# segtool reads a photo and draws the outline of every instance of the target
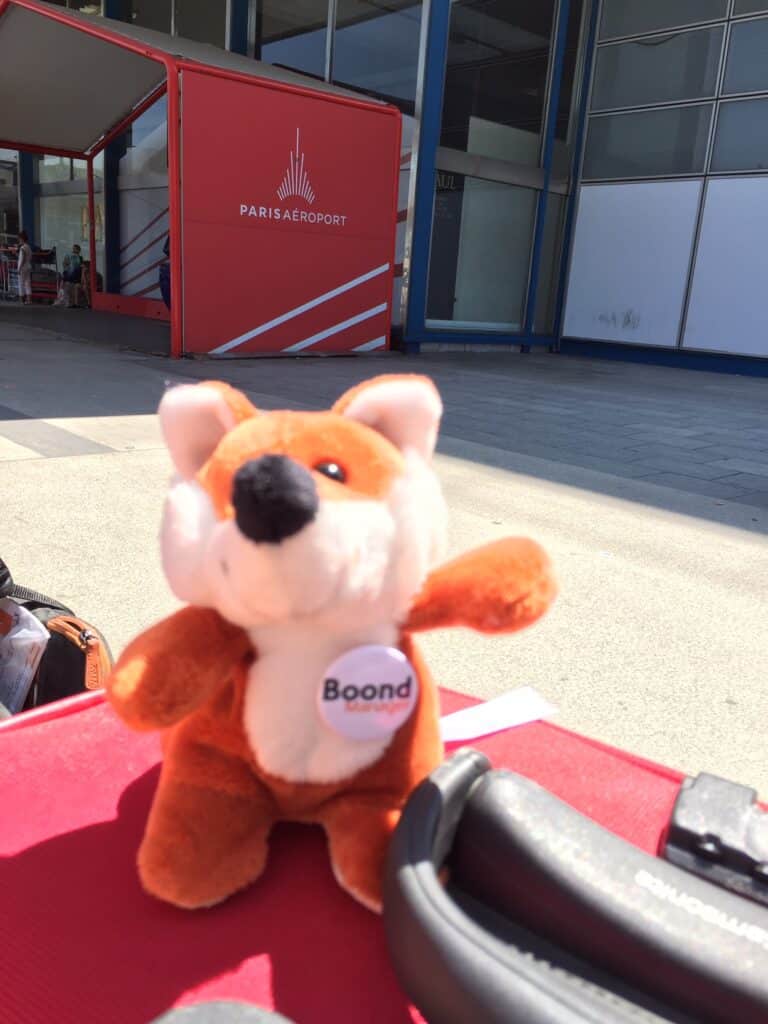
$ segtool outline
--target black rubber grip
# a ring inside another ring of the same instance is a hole
[[[391,844],[385,880],[383,912],[390,957],[401,984],[429,1024],[658,1024],[701,1024],[697,1019],[599,968],[539,934],[499,907],[494,891],[499,874],[515,875],[516,865],[508,847],[481,826],[476,835],[482,850],[464,843],[464,856],[472,861],[470,875],[489,870],[491,897],[481,902],[470,895],[450,854],[457,833],[473,832],[465,818],[465,804],[485,781],[490,765],[483,755],[467,749],[453,756],[417,788],[408,801]],[[438,874],[446,859],[453,865],[453,882],[445,888]]]
[[[661,859],[640,850],[591,821],[531,781],[508,772],[492,772],[482,777],[467,798],[456,834],[451,861],[458,885],[505,916],[532,928],[589,961],[693,1014],[696,1020],[726,1024],[764,1024],[768,1019],[768,910],[710,884]]]

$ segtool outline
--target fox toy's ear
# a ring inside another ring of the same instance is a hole
[[[442,413],[442,403],[436,387],[429,378],[418,375],[383,375],[361,384],[346,393],[335,405],[333,411],[373,428],[387,438],[401,451],[414,450],[428,462],[433,454]]]
[[[197,385],[183,385],[170,388],[165,394],[159,406],[159,414],[162,431],[174,465],[179,474],[186,479],[193,477],[209,458],[223,436],[241,422],[258,414],[256,409],[243,394],[230,386],[219,382],[205,382]]]

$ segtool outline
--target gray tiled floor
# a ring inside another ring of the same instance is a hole
[[[313,407],[329,403],[349,384],[379,370],[429,373],[439,385],[446,408],[442,434],[508,452],[654,484],[697,495],[765,508],[768,489],[768,379],[543,355],[453,355],[443,353],[407,360],[395,357],[374,361],[339,360],[329,364],[275,361],[227,363],[226,377],[264,397],[273,394]],[[193,370],[195,377],[211,374],[210,363]]]
[[[446,412],[441,433],[444,445],[452,439],[484,446],[500,455],[517,454],[548,463],[547,473],[557,478],[557,466],[576,467],[624,480],[642,481],[680,492],[760,508],[768,508],[768,379],[538,354],[524,356],[514,353],[428,354],[409,359],[397,355],[346,359],[280,359],[172,362],[125,353],[123,358],[138,360],[164,378],[223,377],[242,387],[264,406],[287,403],[314,408],[330,404],[346,387],[376,372],[423,372],[432,375],[442,392]],[[0,309],[0,327],[9,337],[19,335],[19,326],[50,329],[51,336],[105,337],[108,345],[133,347],[132,332],[151,337],[152,346],[166,326],[113,316],[74,312],[68,319],[60,312],[53,318],[36,309],[34,319],[21,320],[24,311]],[[102,396],[99,409],[83,410],[79,387],[61,389],[61,394],[49,393],[50,407],[24,410],[29,416],[45,418],[106,413],[109,401]],[[71,443],[41,425],[36,436],[40,454],[56,456],[58,447]],[[115,394],[123,411],[152,412],[156,406],[156,392],[135,396],[136,409],[124,409],[126,397],[116,384]],[[3,436],[9,441],[31,445],[29,432],[1,415]]]

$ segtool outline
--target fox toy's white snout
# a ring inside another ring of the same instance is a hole
[[[438,396],[430,384],[408,379],[383,381],[355,395],[340,414],[386,436],[402,454],[402,470],[377,497],[341,492],[335,499],[321,499],[316,472],[287,453],[261,452],[244,460],[233,475],[230,514],[224,517],[197,476],[223,439],[237,425],[220,392],[205,385],[177,388],[165,394],[160,411],[164,433],[177,473],[165,505],[161,538],[164,569],[174,594],[183,602],[215,608],[228,620],[245,628],[298,619],[329,620],[343,612],[361,625],[402,620],[431,567],[444,556],[445,504],[430,464],[441,410]]]
[[[307,516],[300,528],[288,530],[270,523],[269,513],[258,531],[255,511],[246,535],[238,520],[246,515],[218,521],[208,494],[197,482],[178,481],[166,501],[162,535],[164,569],[174,593],[180,601],[217,608],[228,620],[247,628],[275,621],[311,616],[336,615],[348,604],[353,616],[372,621],[402,618],[433,563],[442,555],[442,545],[436,542],[436,523],[443,511],[438,486],[424,466],[419,479],[400,477],[386,500],[318,501],[312,515],[294,510],[294,525],[298,516]]]

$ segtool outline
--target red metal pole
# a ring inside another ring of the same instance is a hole
[[[168,111],[167,120],[168,154],[169,221],[171,297],[171,358],[181,358],[183,354],[183,281],[181,228],[182,222],[181,167],[181,129],[180,78],[177,63],[169,57],[166,61],[168,93]]]
[[[87,161],[88,204],[89,224],[89,250],[90,264],[89,268],[90,286],[90,305],[92,310],[96,291],[96,245],[95,212],[93,157],[91,156]]]

